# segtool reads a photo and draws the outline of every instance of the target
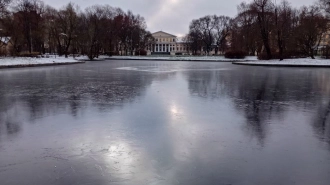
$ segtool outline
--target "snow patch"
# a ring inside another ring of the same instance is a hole
[[[267,61],[263,60],[259,61],[255,61],[237,62],[233,62],[233,64],[251,65],[255,65],[274,66],[305,66],[309,67],[316,66],[329,66],[330,68],[330,60],[328,59],[316,59],[306,58],[303,58],[299,59],[287,59],[282,61],[276,60],[271,60]]]
[[[7,57],[5,58],[0,58],[0,67],[4,67],[21,66],[26,66],[43,65],[54,64],[54,65],[58,64],[73,63],[80,63],[81,61],[76,60],[72,58],[59,57],[49,58],[37,58],[19,57]]]

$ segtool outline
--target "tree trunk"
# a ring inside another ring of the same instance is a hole
[[[269,43],[268,31],[266,29],[265,22],[263,18],[260,16],[264,16],[259,13],[258,13],[258,20],[261,33],[262,38],[267,55],[267,60],[270,60],[272,57],[271,51]],[[265,13],[263,12],[262,12],[263,15]]]
[[[281,62],[283,59],[283,44],[281,36],[281,32],[279,28],[278,21],[278,14],[277,9],[276,7],[275,12],[276,23],[277,31],[277,37],[279,52],[279,56]]]
[[[281,62],[284,58],[283,55],[283,43],[281,38],[280,37],[280,31],[278,31],[278,39],[279,53],[279,57]]]
[[[311,47],[310,52],[310,57],[313,59],[315,59],[314,55],[314,51]]]
[[[71,43],[71,39],[70,38],[67,44],[66,43],[65,54],[65,58],[68,58],[68,51]]]

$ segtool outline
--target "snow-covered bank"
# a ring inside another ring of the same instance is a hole
[[[7,57],[5,58],[0,58],[0,68],[20,67],[28,67],[41,66],[60,65],[73,64],[80,63],[84,63],[81,61],[79,61],[72,58],[59,57],[43,58],[38,58],[18,57]]]
[[[317,59],[304,58],[300,59],[287,59],[282,61],[276,60],[271,60],[267,61],[263,60],[259,61],[253,61],[237,62],[233,62],[233,64],[242,65],[261,66],[270,66],[289,67],[330,67],[330,60],[328,59]]]
[[[153,60],[172,61],[205,61],[224,62],[243,61],[256,61],[257,59],[257,57],[251,56],[247,57],[244,59],[229,59],[222,56],[111,56],[113,57],[109,57],[109,59],[118,60]]]

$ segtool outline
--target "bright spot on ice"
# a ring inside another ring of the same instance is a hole
[[[172,114],[178,114],[179,112],[176,106],[175,105],[171,107],[171,110]]]

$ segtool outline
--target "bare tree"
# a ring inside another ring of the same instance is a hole
[[[324,11],[325,9],[325,11],[328,15],[329,17],[330,15],[330,0],[319,0],[320,4],[323,9]]]
[[[317,49],[319,45],[323,35],[327,30],[327,20],[322,14],[318,6],[311,6],[309,7],[303,7],[301,10],[299,18],[299,24],[297,28],[296,29],[296,37],[297,45],[301,50],[303,52],[307,55],[314,59],[314,53],[316,49]]]
[[[198,51],[200,51],[202,47],[203,43],[202,39],[203,37],[202,31],[200,29],[199,21],[197,20],[193,20],[195,21],[192,21],[189,27],[189,32],[185,40],[186,43],[189,43],[189,47],[191,50],[193,54],[193,55],[197,55]]]
[[[219,49],[221,49],[223,53],[226,48],[226,40],[228,37],[230,33],[231,27],[231,18],[227,16],[215,16],[213,17],[214,21],[214,32],[215,42],[217,46],[216,48],[216,52],[215,53],[217,54]]]
[[[238,11],[238,16],[233,19],[231,27],[231,36],[230,34],[231,42],[231,48],[232,50],[243,51],[249,54],[250,55],[254,55],[257,50],[259,45],[260,45],[260,35],[255,33],[259,32],[259,27],[257,17],[255,13],[251,8],[251,5],[244,2],[237,7]]]
[[[295,15],[294,16],[294,11],[291,7],[288,1],[284,0],[279,5],[275,7],[275,22],[277,35],[277,43],[279,52],[279,56],[280,60],[284,60],[284,52],[286,49],[286,44],[288,40],[292,37],[294,28],[293,20]]]
[[[7,13],[9,13],[7,9],[9,4],[13,1],[11,0],[0,0],[0,17],[4,17],[5,16],[9,14]]]
[[[26,45],[27,43],[29,53],[33,53],[31,52],[34,51],[42,52],[43,48],[44,40],[44,30],[45,30],[43,17],[41,15],[45,12],[45,8],[43,2],[38,0],[18,0],[14,8],[16,11],[13,16],[14,17],[14,21],[17,21],[20,26],[20,27],[16,29],[21,29],[23,35],[25,39]]]
[[[204,17],[199,19],[200,28],[202,35],[202,41],[203,41],[206,53],[209,55],[210,52],[212,48],[212,44],[214,43],[214,30],[215,26],[214,19],[213,20],[212,16],[206,16]]]
[[[66,7],[60,10],[57,14],[55,22],[56,22],[52,29],[53,29],[55,34],[53,35],[57,37],[58,46],[59,50],[64,52],[66,58],[68,57],[69,49],[73,41],[73,39],[76,39],[77,35],[76,31],[77,29],[78,21],[78,17],[79,7],[71,3],[69,3]]]
[[[104,15],[104,11],[102,7],[100,6],[93,6],[88,8],[84,11],[87,13],[83,13],[79,16],[81,17],[80,22],[80,36],[81,34],[80,42],[81,46],[85,48],[88,56],[90,60],[94,60],[93,59],[98,57],[101,47],[102,34],[104,30],[102,29],[104,29],[101,24],[101,19],[102,19]]]
[[[263,43],[265,49],[267,54],[267,59],[271,59],[272,57],[271,49],[270,44],[270,34],[272,29],[273,23],[272,24],[273,16],[273,7],[274,7],[271,1],[272,0],[254,0],[254,2],[252,5],[252,9],[254,10],[257,15],[259,25],[260,29],[261,36]]]

